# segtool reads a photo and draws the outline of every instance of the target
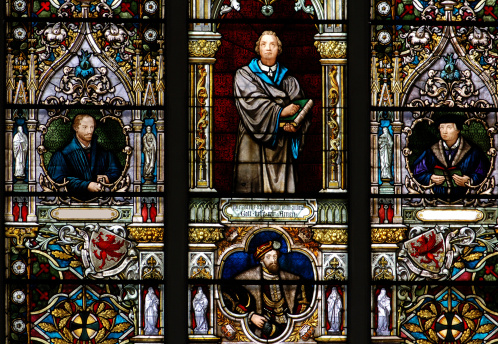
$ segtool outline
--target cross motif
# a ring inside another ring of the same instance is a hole
[[[87,311],[82,311],[73,318],[70,324],[70,329],[76,338],[82,341],[88,341],[95,337],[100,328],[99,322],[94,315]]]
[[[449,342],[453,342],[457,340],[465,329],[464,323],[463,323],[461,318],[457,314],[453,312],[447,312],[440,317],[435,325],[435,328],[439,337],[444,340]]]
[[[153,256],[151,256],[147,261],[148,265],[152,266],[152,267],[156,265],[157,261],[155,260]]]
[[[206,265],[207,262],[202,256],[198,258],[197,262],[198,266],[202,266]]]
[[[382,256],[378,263],[381,268],[387,268],[385,267],[389,264],[388,263],[384,256]]]
[[[329,264],[333,269],[337,269],[340,264],[338,259],[336,258],[338,257],[333,257],[329,263]]]

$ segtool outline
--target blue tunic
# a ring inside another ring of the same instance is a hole
[[[58,183],[63,183],[65,178],[68,181],[67,188],[69,192],[88,192],[88,185],[92,182],[97,182],[97,175],[106,175],[111,183],[117,180],[121,174],[121,168],[117,159],[113,153],[105,150],[97,143],[97,136],[93,135],[90,151],[90,159],[88,159],[81,145],[75,136],[71,142],[60,151],[57,151],[52,157],[48,166],[48,173],[53,180]]]

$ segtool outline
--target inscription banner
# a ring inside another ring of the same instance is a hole
[[[255,199],[248,200],[246,199],[221,199],[220,203],[221,219],[221,223],[259,221],[280,222],[304,222],[312,224],[316,223],[316,218],[317,204],[316,200],[289,200]]]

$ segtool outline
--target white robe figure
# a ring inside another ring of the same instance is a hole
[[[333,287],[332,291],[327,300],[328,310],[328,320],[330,325],[329,334],[340,334],[341,316],[342,303],[341,298],[337,291],[337,287]]]
[[[159,299],[155,293],[153,288],[149,287],[145,302],[145,327],[144,329],[145,335],[158,335],[159,331],[157,327],[157,322],[159,314]]]
[[[379,144],[380,163],[381,173],[381,179],[387,179],[389,180],[393,178],[391,169],[393,157],[393,139],[387,127],[383,127],[383,133],[379,137],[379,141],[378,146]]]
[[[144,155],[144,177],[151,177],[153,176],[156,159],[156,154],[157,150],[156,139],[154,135],[151,131],[151,126],[146,126],[146,133],[143,137],[142,142],[143,140],[143,146],[142,151]]]
[[[391,299],[387,296],[385,288],[382,288],[379,295],[377,299],[378,319],[378,324],[376,332],[377,336],[389,336],[390,334],[389,325],[391,309]]]
[[[25,177],[25,168],[27,156],[28,144],[28,138],[23,132],[22,126],[18,126],[18,132],[14,135],[13,140],[13,153],[15,161],[15,166],[14,177],[22,179]]]
[[[194,334],[207,334],[208,330],[208,325],[207,321],[206,316],[208,305],[208,300],[201,287],[199,287],[195,296],[193,300],[194,313],[195,317],[196,326],[194,329]]]

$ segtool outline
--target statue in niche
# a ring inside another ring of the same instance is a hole
[[[382,129],[383,131],[379,138],[378,144],[379,148],[380,163],[381,173],[381,181],[389,181],[393,178],[391,169],[393,157],[393,138],[389,131],[388,127],[383,127]]]
[[[201,287],[198,287],[197,292],[193,300],[194,313],[195,317],[196,326],[194,329],[194,334],[207,334],[208,330],[208,325],[206,316],[207,312],[208,304],[208,300]]]
[[[149,287],[146,297],[145,304],[145,327],[144,329],[145,335],[158,335],[159,331],[157,327],[157,322],[159,314],[159,299],[155,293],[153,288]]]
[[[336,287],[333,287],[331,293],[327,299],[328,313],[328,318],[330,329],[328,330],[329,334],[340,334],[341,316],[342,304],[341,297],[338,292]]]
[[[377,298],[378,322],[376,333],[379,336],[389,336],[390,334],[389,326],[391,307],[391,301],[389,297],[386,292],[386,288],[382,288],[378,297]]]
[[[151,126],[147,126],[145,135],[143,137],[143,146],[142,151],[144,155],[144,179],[149,180],[153,180],[154,169],[156,160],[156,154],[157,150],[156,139],[152,131]]]
[[[18,132],[14,135],[13,140],[13,151],[15,162],[15,166],[14,177],[20,179],[24,179],[26,174],[25,173],[25,167],[27,159],[28,141],[26,134],[24,135],[22,126],[18,126]]]

